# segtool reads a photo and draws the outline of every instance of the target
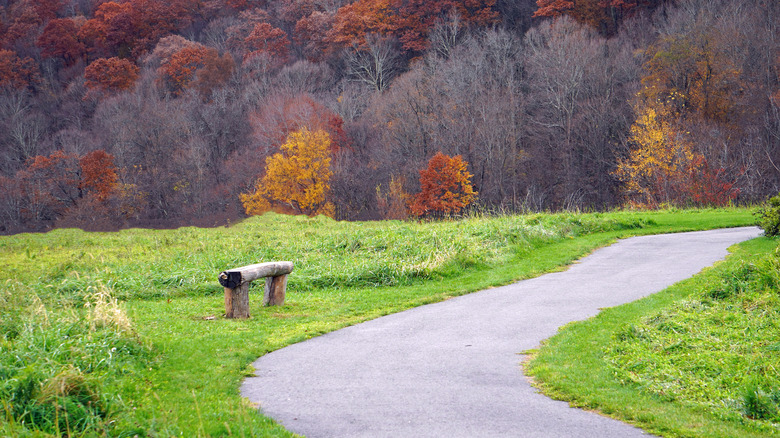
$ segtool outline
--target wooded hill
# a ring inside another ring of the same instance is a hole
[[[753,202],[780,191],[780,2],[769,0],[580,0],[279,0],[0,0],[0,232],[9,233],[63,226],[103,229],[131,226],[215,225],[269,209],[292,213],[327,214],[340,219],[398,218],[447,212],[431,207],[456,198],[471,207],[509,211],[672,205],[716,205]],[[438,185],[440,192],[419,196],[434,181],[420,179],[442,153],[456,173]]]

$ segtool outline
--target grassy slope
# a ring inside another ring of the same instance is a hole
[[[433,224],[399,223],[337,223],[329,220],[269,216],[253,219],[233,227],[209,230],[188,228],[164,231],[134,230],[107,234],[60,230],[44,235],[24,235],[0,238],[0,255],[6,263],[0,269],[0,282],[18,278],[45,300],[79,304],[85,290],[96,283],[108,286],[123,299],[139,335],[160,354],[156,362],[145,372],[126,380],[123,387],[124,399],[134,412],[117,416],[119,429],[155,435],[216,436],[284,436],[288,433],[241,400],[237,390],[251,360],[269,351],[332,330],[389,313],[554,270],[615,239],[623,236],[746,225],[753,221],[748,210],[717,211],[709,210],[688,212],[612,213],[607,215],[559,216],[483,219]],[[297,263],[289,285],[287,305],[277,308],[264,308],[252,297],[252,318],[244,321],[223,319],[222,292],[215,279],[218,272],[229,267],[273,259],[291,259]],[[548,235],[545,230],[557,227],[558,234]],[[588,235],[602,227],[609,230]]]
[[[677,284],[659,293],[638,301],[606,310],[589,320],[568,325],[556,335],[546,341],[540,350],[532,354],[532,358],[526,367],[544,393],[555,398],[568,401],[574,406],[597,410],[613,417],[633,423],[652,433],[668,436],[695,437],[752,437],[780,435],[780,429],[765,422],[747,421],[732,409],[730,415],[715,411],[702,402],[698,402],[663,391],[647,391],[637,384],[622,384],[617,378],[608,353],[616,348],[616,334],[625,333],[633,327],[645,327],[644,317],[662,312],[683,300],[690,299],[721,284],[722,278],[741,265],[751,263],[761,256],[774,251],[778,243],[772,239],[760,238],[731,248],[734,252],[728,259],[690,279]],[[700,351],[683,346],[681,353],[686,366],[696,368],[706,367],[705,374],[727,373],[734,364],[712,359],[716,351]],[[699,335],[710,336],[722,327],[722,319],[711,327],[701,326],[706,316],[687,328],[682,321],[669,320],[666,324],[675,324],[676,335],[670,336],[680,343],[696,343]],[[633,365],[650,360],[645,341],[639,341],[643,350],[640,357],[633,358]],[[677,384],[680,379],[667,374],[665,378]],[[728,310],[720,318],[735,319]],[[706,385],[713,382],[697,381],[691,386]],[[670,352],[675,349],[675,345],[666,345]],[[726,350],[738,347],[727,343]],[[664,385],[669,383],[661,381],[652,384]],[[738,346],[752,351],[751,346]],[[766,333],[769,339],[775,334]],[[772,365],[768,360],[763,366]]]

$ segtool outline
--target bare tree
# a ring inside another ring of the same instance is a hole
[[[344,55],[349,71],[349,75],[355,80],[363,83],[379,92],[385,90],[396,75],[402,70],[402,60],[397,40],[391,37],[387,37],[374,34],[368,34],[365,39],[366,47],[362,48],[355,44],[345,50]]]

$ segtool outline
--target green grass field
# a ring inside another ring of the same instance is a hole
[[[736,246],[732,255],[724,262],[664,291],[641,300],[606,310],[589,320],[568,325],[536,352],[526,368],[546,394],[583,408],[596,409],[609,415],[638,425],[651,433],[675,437],[763,437],[780,435],[780,271],[780,256],[776,239],[759,238]]]
[[[268,215],[252,218],[225,229],[127,230],[115,233],[88,233],[73,229],[0,237],[0,327],[0,397],[4,414],[0,414],[0,435],[23,436],[286,436],[290,434],[240,398],[238,391],[241,379],[252,372],[248,365],[258,356],[298,341],[379,316],[555,270],[598,248],[624,236],[746,225],[754,223],[750,211],[743,209],[474,217],[461,220],[426,223],[408,222],[338,223],[329,219]],[[250,299],[252,319],[224,320],[224,303],[216,275],[224,269],[270,260],[292,260],[296,267],[289,280],[285,307],[261,307],[262,282],[254,286]]]

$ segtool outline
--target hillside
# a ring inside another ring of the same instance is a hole
[[[315,188],[322,211],[340,220],[393,219],[408,217],[410,199],[420,191],[420,172],[437,153],[463,157],[478,197],[471,207],[483,211],[523,212],[568,209],[602,210],[622,205],[682,207],[756,202],[779,191],[780,127],[777,29],[780,7],[775,1],[677,0],[606,1],[410,0],[116,0],[15,0],[0,2],[0,234],[75,226],[91,230],[224,224],[246,217],[242,194],[266,193],[261,210],[314,214],[317,210],[284,194],[267,195],[268,186]],[[312,132],[327,140],[319,161],[322,172],[296,184],[267,179],[269,161],[302,132]]]

